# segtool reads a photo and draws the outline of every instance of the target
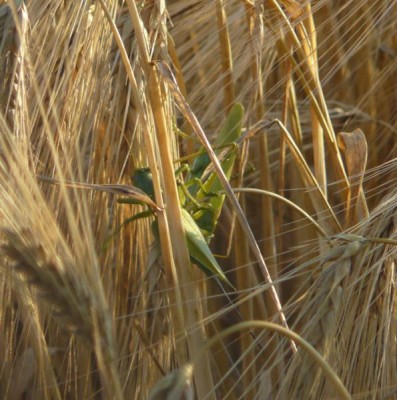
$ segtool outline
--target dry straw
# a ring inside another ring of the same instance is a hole
[[[394,189],[396,160],[396,7],[392,1],[363,1],[223,0],[67,2],[62,0],[24,1],[0,1],[0,253],[0,396],[5,399],[142,398],[165,396],[204,399],[312,398],[327,399],[341,395],[372,399],[393,398],[397,388],[395,294],[396,196]],[[193,163],[204,141],[218,175],[223,175],[210,148],[232,105],[243,103],[246,140],[242,141],[231,181],[222,181],[229,195],[211,245],[214,254],[231,253],[217,259],[236,290],[228,292],[191,264],[183,228],[178,184],[185,178],[174,174],[182,162]],[[151,167],[155,200],[134,189],[131,178],[136,168]],[[150,207],[158,220],[160,241],[156,241],[149,226],[155,216],[123,225],[123,221]],[[253,320],[286,332],[287,338],[243,323]],[[317,351],[316,362],[300,349],[291,351],[301,339]],[[119,204],[117,200],[126,194],[147,204]],[[327,365],[332,374],[325,376],[318,365]],[[203,351],[212,337],[211,351]]]

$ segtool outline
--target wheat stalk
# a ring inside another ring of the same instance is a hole
[[[71,332],[79,335],[95,350],[105,369],[113,373],[116,352],[111,324],[107,310],[101,308],[101,301],[87,282],[82,279],[82,275],[76,275],[76,267],[72,259],[65,254],[53,255],[46,246],[42,244],[32,230],[24,229],[18,232],[4,228],[0,231],[4,238],[5,242],[1,247],[1,254],[7,258],[9,275],[16,275],[31,289],[38,300],[46,303],[52,317],[56,319],[59,324]],[[105,384],[105,388],[110,382],[112,389],[108,388],[110,394],[114,390],[115,398],[122,398],[121,389],[117,381],[108,380]]]
[[[158,60],[169,63],[184,98],[212,144],[222,123],[226,108],[236,101],[245,105],[247,126],[259,127],[246,143],[247,167],[237,179],[244,189],[267,197],[243,195],[239,201],[268,267],[288,326],[313,345],[355,398],[393,398],[396,384],[395,261],[395,137],[396,3],[384,0],[348,2],[322,0],[317,2],[232,0],[106,1],[108,21],[99,2],[31,1],[0,1],[0,84],[3,95],[0,100],[0,197],[1,257],[0,358],[7,361],[0,369],[3,398],[12,395],[10,379],[26,380],[32,398],[95,397],[146,398],[161,376],[189,364],[195,352],[200,352],[207,335],[215,336],[236,323],[236,306],[241,319],[273,320],[276,314],[267,298],[269,287],[254,267],[242,232],[233,233],[232,253],[226,260],[219,258],[237,290],[226,295],[199,273],[186,277],[175,226],[177,199],[170,195],[181,153],[186,161],[195,156],[197,142],[183,120],[161,75],[152,69]],[[194,366],[195,391],[199,398],[335,398],[334,388],[303,353],[293,359],[285,350],[284,340],[253,331],[224,338]],[[140,206],[119,206],[107,192],[126,189],[135,168],[148,165],[152,168],[156,195],[161,227],[163,264],[153,249],[149,221],[137,221],[118,230],[124,221],[141,210]],[[34,379],[16,365],[33,350]],[[216,239],[222,248],[230,233],[221,219]],[[103,192],[79,190],[76,182],[93,182]],[[171,380],[188,397],[187,379]],[[38,175],[50,177],[56,186],[37,180]]]

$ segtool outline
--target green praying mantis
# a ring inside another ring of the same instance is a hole
[[[222,187],[218,177],[212,168],[208,155],[204,152],[200,152],[193,162],[190,168],[183,165],[175,171],[177,177],[185,170],[185,177],[182,181],[178,179],[178,187],[184,228],[190,257],[192,261],[209,276],[214,276],[233,287],[219,265],[209,247],[209,243],[214,234],[224,201],[225,196],[222,192]],[[237,154],[237,148],[242,139],[242,128],[244,113],[243,105],[237,103],[231,109],[215,141],[214,146],[217,155],[226,176],[230,181]],[[138,168],[132,176],[134,186],[154,200],[154,193],[151,173],[148,168]],[[155,215],[152,207],[145,211],[137,214],[125,221],[123,225],[150,215]],[[135,199],[118,199],[118,203],[135,203],[140,202]],[[156,218],[152,225],[154,235],[158,237],[158,229]]]

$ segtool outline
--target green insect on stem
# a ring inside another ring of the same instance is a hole
[[[224,201],[225,196],[220,193],[222,187],[218,177],[212,169],[208,155],[200,151],[200,155],[196,157],[190,169],[184,164],[176,170],[175,175],[178,176],[187,171],[185,180],[178,180],[183,223],[189,252],[192,262],[199,266],[207,275],[215,276],[232,287],[209,248],[208,244],[214,232]],[[241,104],[236,104],[230,112],[215,142],[215,149],[227,178],[230,179],[237,154],[237,143],[241,135],[244,112]],[[154,200],[154,194],[152,176],[148,167],[135,170],[133,177],[133,184]],[[154,235],[158,238],[157,218],[152,225]],[[134,220],[153,213],[151,211],[130,218]]]
[[[220,181],[218,177],[211,167],[208,154],[197,157],[193,164],[191,174],[186,179],[199,178],[202,185],[194,185],[188,189],[197,202],[208,202],[211,206],[211,212],[205,213],[200,210],[196,213],[192,214],[198,225],[203,232],[208,242],[213,235],[217,224],[224,201],[225,195],[218,193],[223,189]],[[233,170],[237,154],[237,142],[241,135],[244,114],[244,110],[241,104],[235,104],[231,110],[215,142],[215,148],[226,177],[230,180]],[[208,196],[208,192],[216,195],[214,196]]]

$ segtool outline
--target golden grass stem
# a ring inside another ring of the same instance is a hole
[[[250,69],[252,80],[257,83],[253,88],[252,96],[255,100],[253,107],[253,113],[258,121],[265,118],[265,103],[264,83],[262,66],[263,60],[263,56],[257,42],[264,43],[263,24],[262,15],[256,12],[255,8],[246,3],[246,17],[248,28],[248,47],[250,50]],[[267,218],[268,214],[274,215],[274,211],[272,203],[268,198],[263,198],[261,204],[263,210],[261,219],[262,231],[262,236],[268,239],[263,242],[262,251],[270,261],[268,266],[271,277],[276,281],[279,274],[277,267],[277,255],[275,235],[276,230],[273,218]],[[259,144],[259,152],[261,159],[259,166],[260,172],[260,183],[262,189],[269,190],[273,190],[274,188],[269,160],[269,148],[268,139],[265,134],[262,138],[258,138]]]
[[[160,207],[164,207],[158,167],[153,143],[152,134],[149,130],[150,124],[140,97],[137,83],[126,51],[123,43],[116,26],[103,0],[99,0],[107,19],[112,29],[113,34],[116,41],[131,85],[134,98],[139,114],[142,119],[143,123],[145,146],[153,178],[153,184],[156,200]],[[168,280],[174,289],[171,293],[171,297],[175,297],[175,307],[171,311],[174,315],[173,319],[176,332],[184,332],[184,319],[182,295],[180,289],[179,278],[177,273],[173,256],[172,247],[168,222],[164,212],[158,215],[160,235],[162,239],[160,242],[163,259],[166,266],[167,276]],[[141,24],[135,3],[127,2],[132,19],[137,26],[137,32],[141,32]],[[185,347],[183,344],[176,347],[179,361],[182,363],[187,362],[188,358]],[[141,37],[138,41],[143,58],[148,58],[146,43]]]
[[[138,86],[126,51],[120,35],[108,9],[102,0],[99,0],[106,17],[111,27],[113,35],[116,41],[132,88],[132,92],[139,114],[142,119],[143,123],[145,146],[153,178],[153,183],[156,199],[159,203],[159,208],[164,208],[164,204],[161,193],[160,180],[157,165],[157,159],[155,155],[154,146],[151,133],[149,130],[149,121],[146,115],[144,107],[142,103],[141,98],[138,94],[139,92]],[[172,260],[171,251],[171,243],[169,237],[168,222],[164,216],[159,215],[159,227],[163,238],[161,244],[165,262]],[[175,288],[176,292],[177,304],[181,305],[182,303],[177,285]],[[141,51],[145,53],[147,49],[142,38],[139,42],[142,46]],[[179,318],[176,320],[180,320],[182,325],[182,312],[179,306]],[[174,271],[173,262],[172,262],[168,269],[170,271]],[[132,7],[132,11],[136,10],[134,4],[127,3]],[[173,280],[177,279],[176,273],[173,273]],[[142,25],[138,22],[139,27]]]
[[[267,191],[262,189],[250,188],[235,188],[232,190],[236,193],[249,193],[262,195],[271,197],[282,202],[286,204],[295,210],[310,222],[321,236],[322,237],[328,237],[324,229],[304,210],[296,204],[288,199],[273,192]]]
[[[352,400],[352,397],[345,387],[343,383],[319,352],[318,353],[314,347],[295,332],[280,325],[265,321],[246,321],[227,328],[215,336],[208,340],[203,349],[203,352],[208,350],[217,342],[234,333],[249,329],[255,329],[255,328],[268,330],[272,332],[276,332],[288,338],[301,347],[316,365],[321,368],[328,379],[333,385],[335,389],[342,399],[347,400]],[[299,351],[294,357],[299,357]],[[197,360],[193,360],[194,365]]]
[[[193,358],[199,349],[199,344],[205,339],[205,329],[199,320],[201,312],[198,308],[199,304],[196,291],[192,291],[189,287],[194,281],[191,268],[187,267],[191,265],[182,218],[180,201],[174,173],[173,161],[171,156],[170,129],[172,125],[172,119],[165,108],[167,101],[166,95],[159,79],[157,68],[150,60],[147,44],[147,36],[144,31],[135,3],[129,0],[127,2],[138,42],[140,53],[142,57],[142,65],[146,73],[148,81],[148,95],[153,115],[157,140],[160,156],[159,162],[164,180],[163,188],[165,201],[167,205],[166,216],[171,241],[172,257],[175,261],[175,268],[182,290],[184,303],[191,304],[190,308],[184,307],[184,320],[186,324],[186,337],[190,354]],[[209,359],[204,357],[200,368],[196,371],[194,378],[199,399],[207,395],[209,399],[215,399],[212,389],[213,383]]]
[[[227,115],[231,109],[235,101],[233,74],[233,59],[231,50],[231,46],[227,21],[227,17],[224,2],[224,0],[216,0],[215,3],[220,48],[221,60],[221,68],[224,84],[224,96],[225,114]]]
[[[342,228],[335,215],[330,204],[328,202],[320,186],[312,172],[303,155],[299,149],[288,131],[281,121],[275,119],[275,121],[279,126],[282,132],[285,136],[292,154],[296,161],[296,164],[301,173],[302,178],[305,182],[309,191],[309,195],[312,199],[312,203],[315,208],[318,215],[321,216],[321,221],[327,229],[333,232],[341,232]]]
[[[397,8],[389,1],[223,0],[101,0],[97,2],[0,0],[0,300],[0,360],[0,398],[51,398],[156,399],[248,398],[309,399],[347,398],[297,340],[268,329],[244,328],[220,340],[217,334],[242,321],[279,321],[279,307],[292,330],[318,351],[353,397],[393,398],[397,381],[396,334],[397,193],[394,189],[397,148],[395,123],[396,103]],[[172,225],[179,218],[174,179],[190,188],[190,172],[175,175],[181,162],[193,163],[198,158],[197,119],[212,144],[226,110],[238,99],[245,109],[246,134],[237,144],[242,159],[229,180],[235,194],[260,247],[271,280],[266,283],[259,268],[252,238],[235,219],[235,208],[227,201],[225,225],[221,219],[214,237],[217,252],[230,239],[230,254],[222,261],[236,290],[230,293],[218,287],[185,257],[177,255],[182,236]],[[131,191],[130,179],[136,169],[147,166],[152,172],[155,196]],[[163,62],[169,64],[187,108],[164,76]],[[120,195],[147,201],[145,205],[119,205],[115,198]],[[154,238],[149,226],[157,218],[161,241]],[[158,215],[139,220],[139,212],[149,207]],[[218,342],[205,352],[208,337]],[[279,126],[270,128],[268,122],[277,119]],[[300,351],[290,352],[291,341]]]
[[[274,285],[273,281],[248,222],[236,196],[224,172],[220,163],[196,117],[183,97],[176,84],[171,71],[165,64],[160,62],[156,65],[166,80],[170,87],[177,103],[184,116],[188,120],[207,152],[225,192],[235,210],[240,223],[248,240],[251,250],[254,254],[261,268],[261,272],[265,278],[266,282],[270,284],[270,295],[278,312],[282,325],[288,329],[288,324],[277,292]],[[292,340],[290,343],[292,351],[296,353],[296,346]]]
[[[311,72],[311,75],[320,97],[321,97],[321,86],[319,80],[316,31],[314,26],[310,3],[303,7],[304,15],[302,22],[297,25],[296,29],[299,39],[301,47],[305,55],[306,62]],[[311,117],[313,153],[314,157],[314,173],[318,183],[326,199],[328,198],[327,191],[327,178],[325,156],[324,132],[321,123],[318,119],[313,105],[311,105],[311,109],[312,117]],[[332,125],[329,129],[333,132]]]
[[[126,0],[126,2],[132,22],[132,24],[135,30],[135,35],[138,45],[139,53],[142,58],[143,62],[142,63],[145,68],[151,62],[148,45],[149,46],[147,35],[135,3],[134,1],[130,0]]]
[[[48,385],[49,390],[44,392],[44,397],[49,399],[53,398],[58,400],[62,399],[57,382],[54,369],[51,362],[51,358],[42,327],[40,322],[38,304],[31,301],[26,301],[26,294],[22,292],[19,296],[20,312],[27,323],[29,340],[30,344],[34,350],[36,360],[38,361],[38,369],[43,377],[43,381]]]
[[[317,56],[312,53],[316,51],[316,47],[312,48],[312,45],[316,45],[316,40],[312,39],[315,31],[311,21],[307,25],[311,30],[308,35],[302,22],[298,22],[296,29],[292,26],[291,21],[283,11],[276,0],[271,0],[269,3],[288,29],[287,29],[285,37],[280,39],[280,47],[285,55],[290,58],[294,67],[294,71],[298,76],[307,95],[311,101],[310,105],[312,114],[317,122],[314,122],[315,133],[314,137],[315,143],[314,153],[316,158],[319,183],[320,187],[325,188],[326,177],[325,171],[323,135],[319,129],[323,129],[331,149],[330,154],[343,191],[349,190],[349,183],[343,165],[339,150],[336,144],[336,139],[323,94],[322,88],[319,81],[316,63]],[[296,53],[297,57],[292,56],[291,49]],[[309,36],[314,42],[309,44]]]

